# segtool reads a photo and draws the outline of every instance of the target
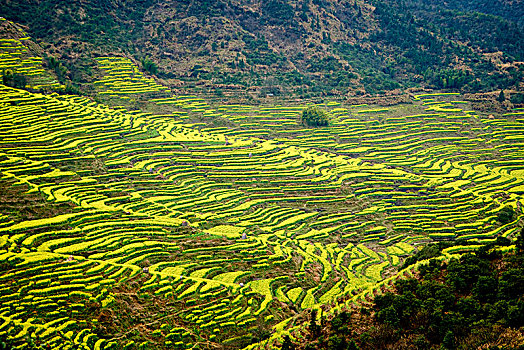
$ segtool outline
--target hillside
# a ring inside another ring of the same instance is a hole
[[[27,26],[28,33],[43,46],[48,54],[58,59],[68,71],[62,79],[87,90],[97,70],[93,57],[110,55],[127,56],[135,62],[150,60],[159,67],[150,72],[180,93],[200,93],[246,95],[256,97],[294,94],[299,97],[361,95],[387,92],[398,93],[403,89],[415,86],[456,89],[472,92],[516,88],[522,83],[522,65],[516,63],[523,60],[523,30],[510,14],[518,13],[522,6],[520,2],[506,3],[502,11],[486,11],[503,17],[464,11],[478,8],[474,6],[458,7],[454,1],[446,5],[427,6],[417,1],[377,0],[295,1],[274,0],[268,1],[227,0],[211,1],[113,1],[72,1],[65,5],[59,1],[13,1],[1,0],[0,16]]]
[[[452,10],[457,10],[461,12],[476,12],[491,15],[498,16],[514,22],[521,26],[524,24],[524,4],[522,1],[504,0],[448,0],[444,1],[430,0],[407,0],[407,4],[415,4],[418,6],[429,6],[439,8],[446,8]]]
[[[420,273],[415,277],[400,279],[385,293],[358,307],[353,306],[337,313],[328,320],[324,318],[318,320],[314,312],[301,332],[294,333],[294,342],[290,337],[284,338],[282,349],[345,349],[349,350],[398,349],[465,349],[524,349],[524,265],[524,237],[521,236],[521,252],[503,253],[508,242],[503,239],[482,248],[474,254],[468,254],[452,259],[433,258],[420,267]],[[438,248],[432,244],[425,248]]]
[[[524,338],[522,266],[524,203],[524,156],[523,29],[517,15],[521,1],[480,2],[397,0],[180,0],[72,0],[0,0],[0,350],[25,349],[102,350],[235,349],[407,349],[454,350],[490,346],[488,350],[515,349]]]

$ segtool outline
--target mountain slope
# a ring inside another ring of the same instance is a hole
[[[293,333],[293,341],[289,336],[284,338],[282,349],[347,349],[351,350],[394,349],[441,349],[445,350],[474,349],[524,349],[524,301],[522,297],[524,290],[523,252],[508,246],[509,242],[501,237],[497,242],[483,246],[475,252],[450,259],[444,259],[437,244],[425,246],[424,251],[434,251],[433,259],[424,261],[415,277],[399,279],[387,292],[374,296],[371,304],[367,302],[360,305],[353,305],[331,317],[317,317],[317,313],[312,312],[309,321]],[[516,245],[522,247],[522,235]]]
[[[445,8],[453,10],[457,10],[463,12],[477,12],[501,17],[514,22],[521,26],[524,25],[524,2],[520,0],[449,0],[445,1],[431,0],[409,0],[408,2],[417,4],[418,5]]]
[[[0,0],[0,15],[27,26],[31,35],[45,45],[48,53],[60,59],[69,70],[69,78],[77,84],[89,84],[95,64],[92,57],[110,55],[124,55],[136,60],[150,59],[160,68],[155,74],[171,87],[197,92],[248,91],[258,95],[294,93],[303,97],[315,96],[377,93],[418,86],[473,91],[517,87],[522,80],[522,66],[514,64],[523,58],[523,32],[519,25],[500,17],[456,10],[457,6],[426,6],[417,1],[336,0],[290,1],[281,0],[259,1],[252,0],[184,1],[73,1],[65,5],[59,1],[16,1]],[[495,59],[487,53],[497,53]]]

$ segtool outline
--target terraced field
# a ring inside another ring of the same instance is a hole
[[[98,89],[99,94],[110,98],[117,99],[130,100],[137,97],[145,98],[164,97],[171,95],[169,88],[158,84],[151,78],[146,78],[134,63],[129,58],[115,57],[100,57],[96,59],[98,64],[98,68],[102,71],[104,75],[102,79],[94,82],[94,86]]]
[[[42,89],[61,90],[65,88],[42,67],[43,58],[35,55],[29,46],[30,37],[22,29],[18,28],[11,22],[0,16],[0,30],[3,34],[5,27],[9,27],[17,33],[11,37],[4,37],[0,38],[0,72],[11,72],[23,75],[28,79],[27,88],[38,90]]]
[[[70,211],[26,219],[0,212],[0,335],[7,335],[23,349],[25,343],[48,344],[54,349],[70,349],[77,345],[85,349],[208,348],[221,344],[228,348],[257,347],[250,344],[275,333],[269,342],[276,345],[280,336],[300,322],[300,310],[361,301],[391,281],[404,258],[424,243],[439,240],[459,240],[483,243],[501,236],[513,239],[522,216],[524,185],[524,112],[487,117],[466,109],[470,105],[455,95],[417,96],[411,104],[387,108],[325,104],[333,118],[331,127],[306,130],[300,123],[300,114],[306,105],[278,106],[211,105],[194,96],[159,97],[151,101],[159,106],[168,105],[175,112],[163,115],[109,108],[82,97],[36,94],[0,86],[0,169],[2,182],[18,192],[37,195],[50,206],[70,204]],[[512,206],[518,215],[506,225],[497,221],[497,213],[506,206]],[[459,246],[447,251],[451,254],[473,248]],[[223,120],[225,127],[210,127],[213,120]],[[115,82],[107,93],[118,94]]]

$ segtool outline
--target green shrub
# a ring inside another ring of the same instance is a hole
[[[505,207],[501,209],[497,215],[497,220],[503,224],[506,224],[512,221],[513,221],[515,214],[513,207],[509,206],[505,206]]]
[[[15,88],[23,89],[26,87],[27,83],[27,79],[24,75],[14,72],[10,70],[4,70],[2,73],[2,83],[7,86]]]
[[[312,106],[303,111],[301,119],[303,124],[314,127],[323,126],[329,126],[329,117],[327,112],[315,106]]]

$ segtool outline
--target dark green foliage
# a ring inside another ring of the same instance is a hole
[[[265,37],[263,36],[256,37],[245,34],[242,38],[245,43],[246,50],[242,51],[247,60],[247,64],[251,66],[256,65],[265,65],[269,66],[274,65],[281,65],[286,61],[284,57],[276,53],[269,48],[269,44]],[[244,60],[240,60],[237,65],[239,68],[245,64]]]
[[[419,350],[425,350],[429,349],[431,344],[430,343],[426,338],[426,337],[422,335],[418,335],[414,340],[414,346]]]
[[[348,344],[347,348],[345,349],[350,350],[359,350],[359,348],[353,339],[351,339]]]
[[[293,19],[294,15],[294,10],[292,6],[286,1],[282,0],[270,0],[266,1],[263,1],[261,6],[262,14],[268,23],[273,24],[278,24],[289,23]]]
[[[496,238],[495,244],[499,246],[508,246],[512,244],[510,239],[509,241],[509,239],[505,237],[500,236]]]
[[[13,349],[12,346],[11,342],[7,340],[7,335],[0,335],[0,350],[9,350]]]
[[[413,279],[397,282],[398,294],[386,293],[375,298],[376,320],[401,329],[419,329],[431,343],[440,343],[446,349],[455,349],[457,337],[467,336],[473,328],[485,321],[499,322],[512,327],[522,327],[524,323],[524,266],[516,255],[505,260],[509,267],[499,275],[494,264],[489,260],[473,254],[467,254],[458,259],[451,260],[447,265],[431,259],[430,264],[438,266],[421,271],[422,281]],[[506,245],[506,240],[500,238],[499,243]],[[415,315],[426,315],[421,318]]]
[[[143,70],[145,71],[151,75],[156,75],[158,72],[158,68],[156,64],[149,58],[145,57],[147,58],[142,59],[141,63],[142,65]]]
[[[320,325],[318,325],[316,321],[317,315],[317,310],[313,309],[311,312],[309,326],[308,328],[311,336],[314,340],[315,339],[320,335],[321,329]]]
[[[499,16],[506,19],[514,21],[520,24],[521,26],[524,25],[524,4],[521,2],[512,2],[501,0],[447,0],[445,3],[448,8],[460,11],[461,12],[467,12],[472,11],[487,14]],[[444,2],[437,0],[409,0],[408,3],[419,3],[428,6],[442,6]]]
[[[329,338],[328,343],[327,349],[330,350],[344,350],[348,349],[348,344],[346,340],[343,336],[338,335],[334,335]]]
[[[512,305],[508,307],[508,315],[507,319],[508,325],[512,327],[519,328],[524,324],[524,301],[520,300],[522,301],[517,302],[516,305]]]
[[[524,252],[524,226],[521,230],[520,234],[517,236],[516,245],[517,250],[521,253]]]
[[[460,260],[452,259],[447,268],[448,275],[447,276],[447,282],[456,290],[460,292],[464,292],[471,289],[473,285],[477,282],[479,276],[490,276],[490,265],[488,261],[479,258],[474,254],[465,254]]]
[[[479,6],[457,6],[434,0],[430,7],[421,0],[309,1],[270,0],[258,2],[254,7],[247,1],[204,0],[188,1],[131,0],[124,3],[115,0],[68,2],[58,1],[0,0],[3,17],[27,26],[28,32],[35,40],[50,43],[58,50],[52,53],[62,61],[62,66],[51,67],[64,85],[67,81],[87,83],[93,74],[77,64],[79,59],[100,55],[123,54],[129,57],[154,57],[159,67],[142,65],[145,72],[168,79],[178,79],[190,82],[205,80],[215,84],[267,87],[264,82],[267,77],[279,82],[279,93],[292,92],[305,98],[344,95],[349,92],[378,94],[390,90],[419,86],[468,91],[503,89],[515,89],[524,77],[524,68],[510,63],[523,59],[522,28],[499,17],[460,10],[477,10]],[[517,20],[522,4],[506,7],[501,13],[482,0],[489,10],[485,13],[511,15],[505,17]],[[221,50],[234,41],[239,43],[242,56],[224,60]],[[502,61],[511,64],[507,69],[493,64],[480,52],[495,52],[502,51]],[[187,62],[196,60],[202,69],[187,74]],[[239,29],[222,36],[225,19]],[[197,31],[184,20],[194,16]],[[522,94],[512,94],[511,98],[520,103]],[[288,43],[293,43],[294,50],[282,50]]]
[[[505,207],[501,209],[497,215],[497,220],[503,224],[506,224],[514,220],[515,214],[513,207],[509,206],[505,206]]]
[[[2,83],[7,86],[20,89],[24,89],[26,87],[27,83],[27,79],[24,75],[14,72],[10,70],[6,70],[2,71]]]
[[[312,106],[303,111],[301,119],[303,124],[311,127],[328,126],[329,122],[329,116],[327,112],[323,110],[316,106]]]
[[[479,277],[472,290],[473,294],[478,301],[485,302],[490,301],[490,302],[494,301],[497,295],[498,281],[496,277],[492,276],[479,276]]]
[[[281,349],[284,350],[292,350],[296,349],[296,347],[294,343],[293,343],[288,335],[285,335],[283,339],[283,343]]]
[[[454,335],[452,331],[448,331],[444,337],[442,344],[445,349],[450,349],[450,350],[455,348],[455,342]]]
[[[503,102],[506,100],[504,93],[504,92],[505,91],[501,90],[498,96],[497,101],[502,103]]]
[[[517,94],[512,94],[510,98],[511,103],[516,104],[524,104],[524,93],[515,93]]]
[[[49,69],[50,69],[55,72],[55,73],[57,77],[60,82],[64,83],[67,77],[68,69],[58,60],[55,57],[51,56],[45,56],[44,59],[45,59],[45,63]]]
[[[407,258],[403,264],[403,268],[405,268],[416,263],[418,261],[425,260],[437,257],[441,255],[441,251],[446,248],[450,247],[454,244],[451,242],[440,242],[435,244],[429,244],[425,246],[419,251],[415,254]]]
[[[396,327],[400,325],[400,320],[399,315],[396,308],[391,305],[377,312],[377,319],[381,322],[389,324]]]
[[[480,72],[495,69],[490,62],[479,59],[473,48],[455,44],[449,41],[460,41],[474,43],[474,47],[490,47],[492,51],[501,50],[507,54],[507,60],[511,61],[524,55],[524,47],[522,43],[522,29],[511,23],[496,17],[475,13],[460,13],[456,11],[447,10],[441,1],[438,5],[427,7],[423,1],[413,1],[401,2],[390,0],[372,1],[376,8],[374,14],[379,22],[381,30],[376,31],[371,37],[372,42],[387,43],[397,57],[395,67],[397,71],[421,75],[436,88],[446,88],[467,90],[476,89],[492,89],[496,86],[503,87],[515,85],[514,78],[521,77],[521,69],[489,75]],[[455,68],[452,59],[455,55],[467,61],[472,70],[459,70]]]
[[[344,333],[348,330],[347,326],[347,322],[349,321],[350,316],[346,311],[342,311],[342,312],[336,315],[335,316],[331,321],[331,327],[335,330],[340,333]]]
[[[459,40],[467,39],[473,46],[486,48],[493,52],[499,50],[519,60],[523,57],[524,47],[522,43],[522,27],[512,22],[496,16],[491,15],[487,10],[484,14],[482,10],[471,11],[464,8],[465,12],[459,12],[451,6],[446,6],[441,2],[428,6],[427,1],[419,0],[406,0],[407,9],[416,13],[421,20],[427,21],[427,25],[452,39]],[[518,5],[513,8],[520,8],[521,12],[524,9],[522,5]],[[484,3],[490,0],[482,0]]]
[[[513,244],[508,238],[500,237],[483,249],[481,254],[475,253],[464,254],[458,259],[453,259],[447,263],[434,259],[419,268],[420,278],[400,279],[395,284],[396,291],[377,295],[374,299],[374,315],[362,311],[351,314],[343,312],[334,316],[331,321],[314,343],[317,349],[397,349],[410,348],[423,350],[436,349],[447,350],[476,348],[482,345],[495,344],[508,328],[518,329],[524,326],[524,255],[511,253],[504,254],[491,252],[499,247]],[[438,255],[445,245],[442,242],[421,250],[419,254],[424,257]]]
[[[65,88],[64,91],[65,94],[70,94],[81,95],[82,93],[82,92],[79,88],[74,85],[70,83],[67,83]]]
[[[499,298],[507,300],[515,299],[524,295],[524,275],[521,268],[511,268],[503,272],[499,279]]]

